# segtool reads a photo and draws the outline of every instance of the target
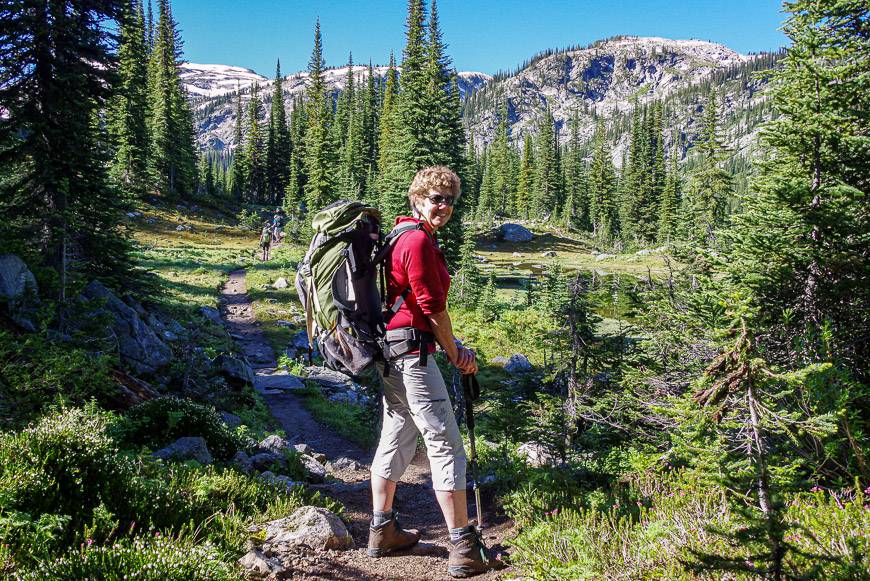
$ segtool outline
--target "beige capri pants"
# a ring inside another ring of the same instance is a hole
[[[441,491],[466,490],[466,454],[443,377],[432,355],[428,357],[427,366],[420,368],[419,355],[413,354],[394,359],[390,364],[390,375],[384,378],[382,368],[378,366],[384,385],[383,402],[384,406],[383,423],[379,444],[371,468],[371,473],[397,483],[415,455],[418,430],[423,437],[431,467],[433,489]]]

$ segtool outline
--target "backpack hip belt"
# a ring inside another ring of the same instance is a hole
[[[433,333],[425,332],[413,327],[406,327],[397,329],[387,330],[384,339],[384,352],[387,363],[391,360],[404,355],[412,351],[419,349],[419,363],[422,368],[428,364],[428,346],[435,343],[435,337]]]

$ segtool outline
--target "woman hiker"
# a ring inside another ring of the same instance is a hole
[[[450,362],[464,374],[476,373],[478,368],[474,352],[464,346],[454,337],[446,303],[450,279],[444,256],[436,241],[436,233],[448,223],[460,194],[460,180],[454,172],[442,165],[421,169],[414,178],[408,194],[412,217],[398,217],[395,224],[414,223],[418,227],[399,237],[387,262],[387,304],[394,307],[400,301],[400,306],[387,324],[387,337],[392,355],[387,373],[379,366],[384,388],[384,414],[379,444],[371,468],[373,512],[367,554],[378,557],[414,546],[421,539],[420,531],[401,529],[392,506],[397,484],[414,456],[418,433],[422,433],[431,467],[433,488],[450,533],[448,572],[452,577],[466,577],[483,573],[499,563],[486,554],[475,527],[468,522],[466,494],[466,454],[443,378],[433,356],[436,342],[443,348]]]

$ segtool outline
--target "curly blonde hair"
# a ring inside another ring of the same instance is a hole
[[[453,197],[458,198],[461,194],[461,182],[457,174],[447,167],[440,165],[424,168],[418,171],[413,179],[408,191],[409,204],[414,208],[414,202],[428,195],[430,189],[435,188],[449,191]]]

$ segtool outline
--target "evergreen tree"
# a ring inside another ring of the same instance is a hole
[[[554,120],[548,105],[539,126],[535,167],[536,173],[535,177],[534,206],[538,216],[552,220],[557,218],[560,196],[560,181]]]
[[[305,110],[305,101],[300,97],[295,97],[290,119],[290,128],[291,150],[288,183],[285,189],[284,202],[284,208],[288,215],[301,218],[305,211],[305,201],[304,186],[307,181],[304,168],[305,148],[304,140],[307,126],[307,116]]]
[[[237,198],[241,201],[242,195],[242,188],[246,181],[245,168],[243,163],[239,163],[239,159],[242,157],[243,131],[243,114],[241,92],[237,85],[236,96],[234,135],[234,155],[230,171],[230,183],[228,190]]]
[[[335,120],[333,126],[336,141],[339,145],[338,189],[340,197],[347,199],[361,199],[364,193],[364,185],[366,176],[363,146],[363,132],[364,128],[363,117],[363,102],[360,98],[360,92],[355,88],[352,54],[349,58],[344,90],[340,93]]]
[[[401,153],[401,145],[399,133],[401,125],[401,114],[399,110],[399,79],[395,66],[395,59],[391,52],[381,109],[378,142],[378,177],[376,181],[379,194],[379,206],[386,224],[392,224],[396,216],[405,213],[407,209],[407,186]]]
[[[141,1],[129,4],[123,3],[119,26],[118,71],[117,93],[108,107],[107,127],[114,153],[110,168],[110,175],[119,188],[135,197],[142,197],[148,190],[147,163],[148,146],[147,117],[147,55],[143,13]]]
[[[616,191],[615,172],[612,162],[610,150],[607,146],[603,122],[599,121],[595,132],[593,157],[590,170],[589,181],[590,218],[592,225],[593,235],[599,240],[606,244],[612,242],[618,233],[619,228],[615,195]]]
[[[680,182],[679,169],[677,163],[677,147],[675,143],[673,153],[671,157],[671,166],[667,174],[658,209],[658,218],[657,239],[660,244],[667,244],[672,242],[677,232],[677,226],[680,191]]]
[[[320,23],[318,18],[314,32],[314,45],[308,67],[309,76],[307,90],[308,101],[306,106],[307,126],[304,141],[304,167],[307,180],[304,186],[307,210],[315,213],[336,199],[336,190],[334,176],[336,160],[336,151],[330,132],[332,113],[323,78],[325,63],[323,59]]]
[[[4,75],[0,87],[0,102],[5,110],[0,122],[0,158],[3,175],[0,185],[0,244],[5,249],[19,249],[38,257],[57,274],[51,290],[60,301],[66,300],[70,286],[98,276],[118,287],[129,281],[131,261],[129,240],[120,225],[125,201],[110,187],[106,170],[110,158],[104,146],[106,137],[100,133],[97,112],[106,107],[116,83],[114,63],[110,53],[114,43],[105,21],[124,18],[120,1],[87,2],[68,0],[8,7],[0,12],[0,27],[3,31],[3,49],[0,53],[0,69]]]
[[[375,181],[377,175],[379,120],[378,85],[371,62],[369,61],[362,110],[361,131],[360,142],[361,140],[362,157],[361,164],[364,169],[364,187],[363,198],[370,203],[377,204]]]
[[[476,207],[476,219],[488,221],[493,219],[497,215],[506,215],[512,213],[508,210],[514,206],[511,169],[510,148],[508,141],[507,107],[503,104],[498,113],[498,124],[494,141],[487,151],[488,155],[484,173],[481,194]]]
[[[713,240],[715,230],[723,224],[727,199],[731,192],[731,175],[721,166],[727,152],[720,131],[715,93],[711,92],[706,103],[702,123],[701,136],[696,145],[700,159],[700,166],[690,178],[688,188],[681,209],[684,233],[687,238],[697,243],[706,243]]]
[[[177,30],[177,26],[172,17],[168,0],[158,0],[158,19],[154,35],[154,43],[149,62],[149,103],[150,121],[149,125],[151,152],[149,168],[153,185],[156,190],[167,195],[178,195],[192,192],[196,181],[196,157],[192,113],[180,80],[178,68],[181,62],[181,43]]]
[[[584,230],[589,229],[588,200],[585,166],[580,140],[579,127],[579,118],[575,115],[571,123],[571,135],[564,161],[565,204],[561,214],[564,222],[567,226]]]
[[[291,149],[291,140],[284,105],[283,80],[280,67],[280,61],[277,61],[274,86],[270,110],[265,156],[266,156],[265,166],[267,193],[267,204],[281,204],[289,180]]]
[[[464,238],[461,249],[457,272],[453,277],[450,289],[451,302],[467,308],[475,308],[482,291],[482,280],[475,256],[475,236],[469,235]]]
[[[847,415],[839,417],[841,434],[860,432],[861,416],[853,411],[866,407],[867,385],[870,380],[870,345],[866,331],[870,326],[866,305],[870,303],[868,244],[870,237],[870,214],[867,202],[870,171],[866,112],[870,109],[870,94],[865,87],[870,74],[870,36],[866,33],[870,9],[865,2],[853,0],[831,3],[797,0],[786,5],[789,16],[783,29],[792,42],[778,70],[772,71],[773,103],[779,115],[763,132],[763,140],[772,149],[770,160],[762,164],[753,190],[742,198],[743,213],[735,217],[735,228],[726,232],[732,249],[729,271],[734,281],[749,287],[757,298],[762,322],[778,329],[773,346],[787,351],[782,357],[797,356],[804,361],[831,361],[857,378],[862,385],[849,388],[848,402],[842,405]],[[840,459],[842,465],[853,464],[861,456],[859,449],[850,460]],[[870,477],[865,465],[863,478]]]
[[[237,158],[237,162],[242,168],[245,179],[242,185],[243,197],[249,201],[260,203],[266,203],[266,157],[265,142],[259,121],[261,103],[259,97],[259,88],[256,83],[252,88],[251,97],[248,103],[247,124],[247,130],[241,155]]]
[[[533,157],[533,146],[532,137],[528,135],[524,137],[522,154],[514,205],[516,216],[522,219],[528,220],[532,214],[534,201],[533,194],[535,188],[534,181],[535,169]]]

